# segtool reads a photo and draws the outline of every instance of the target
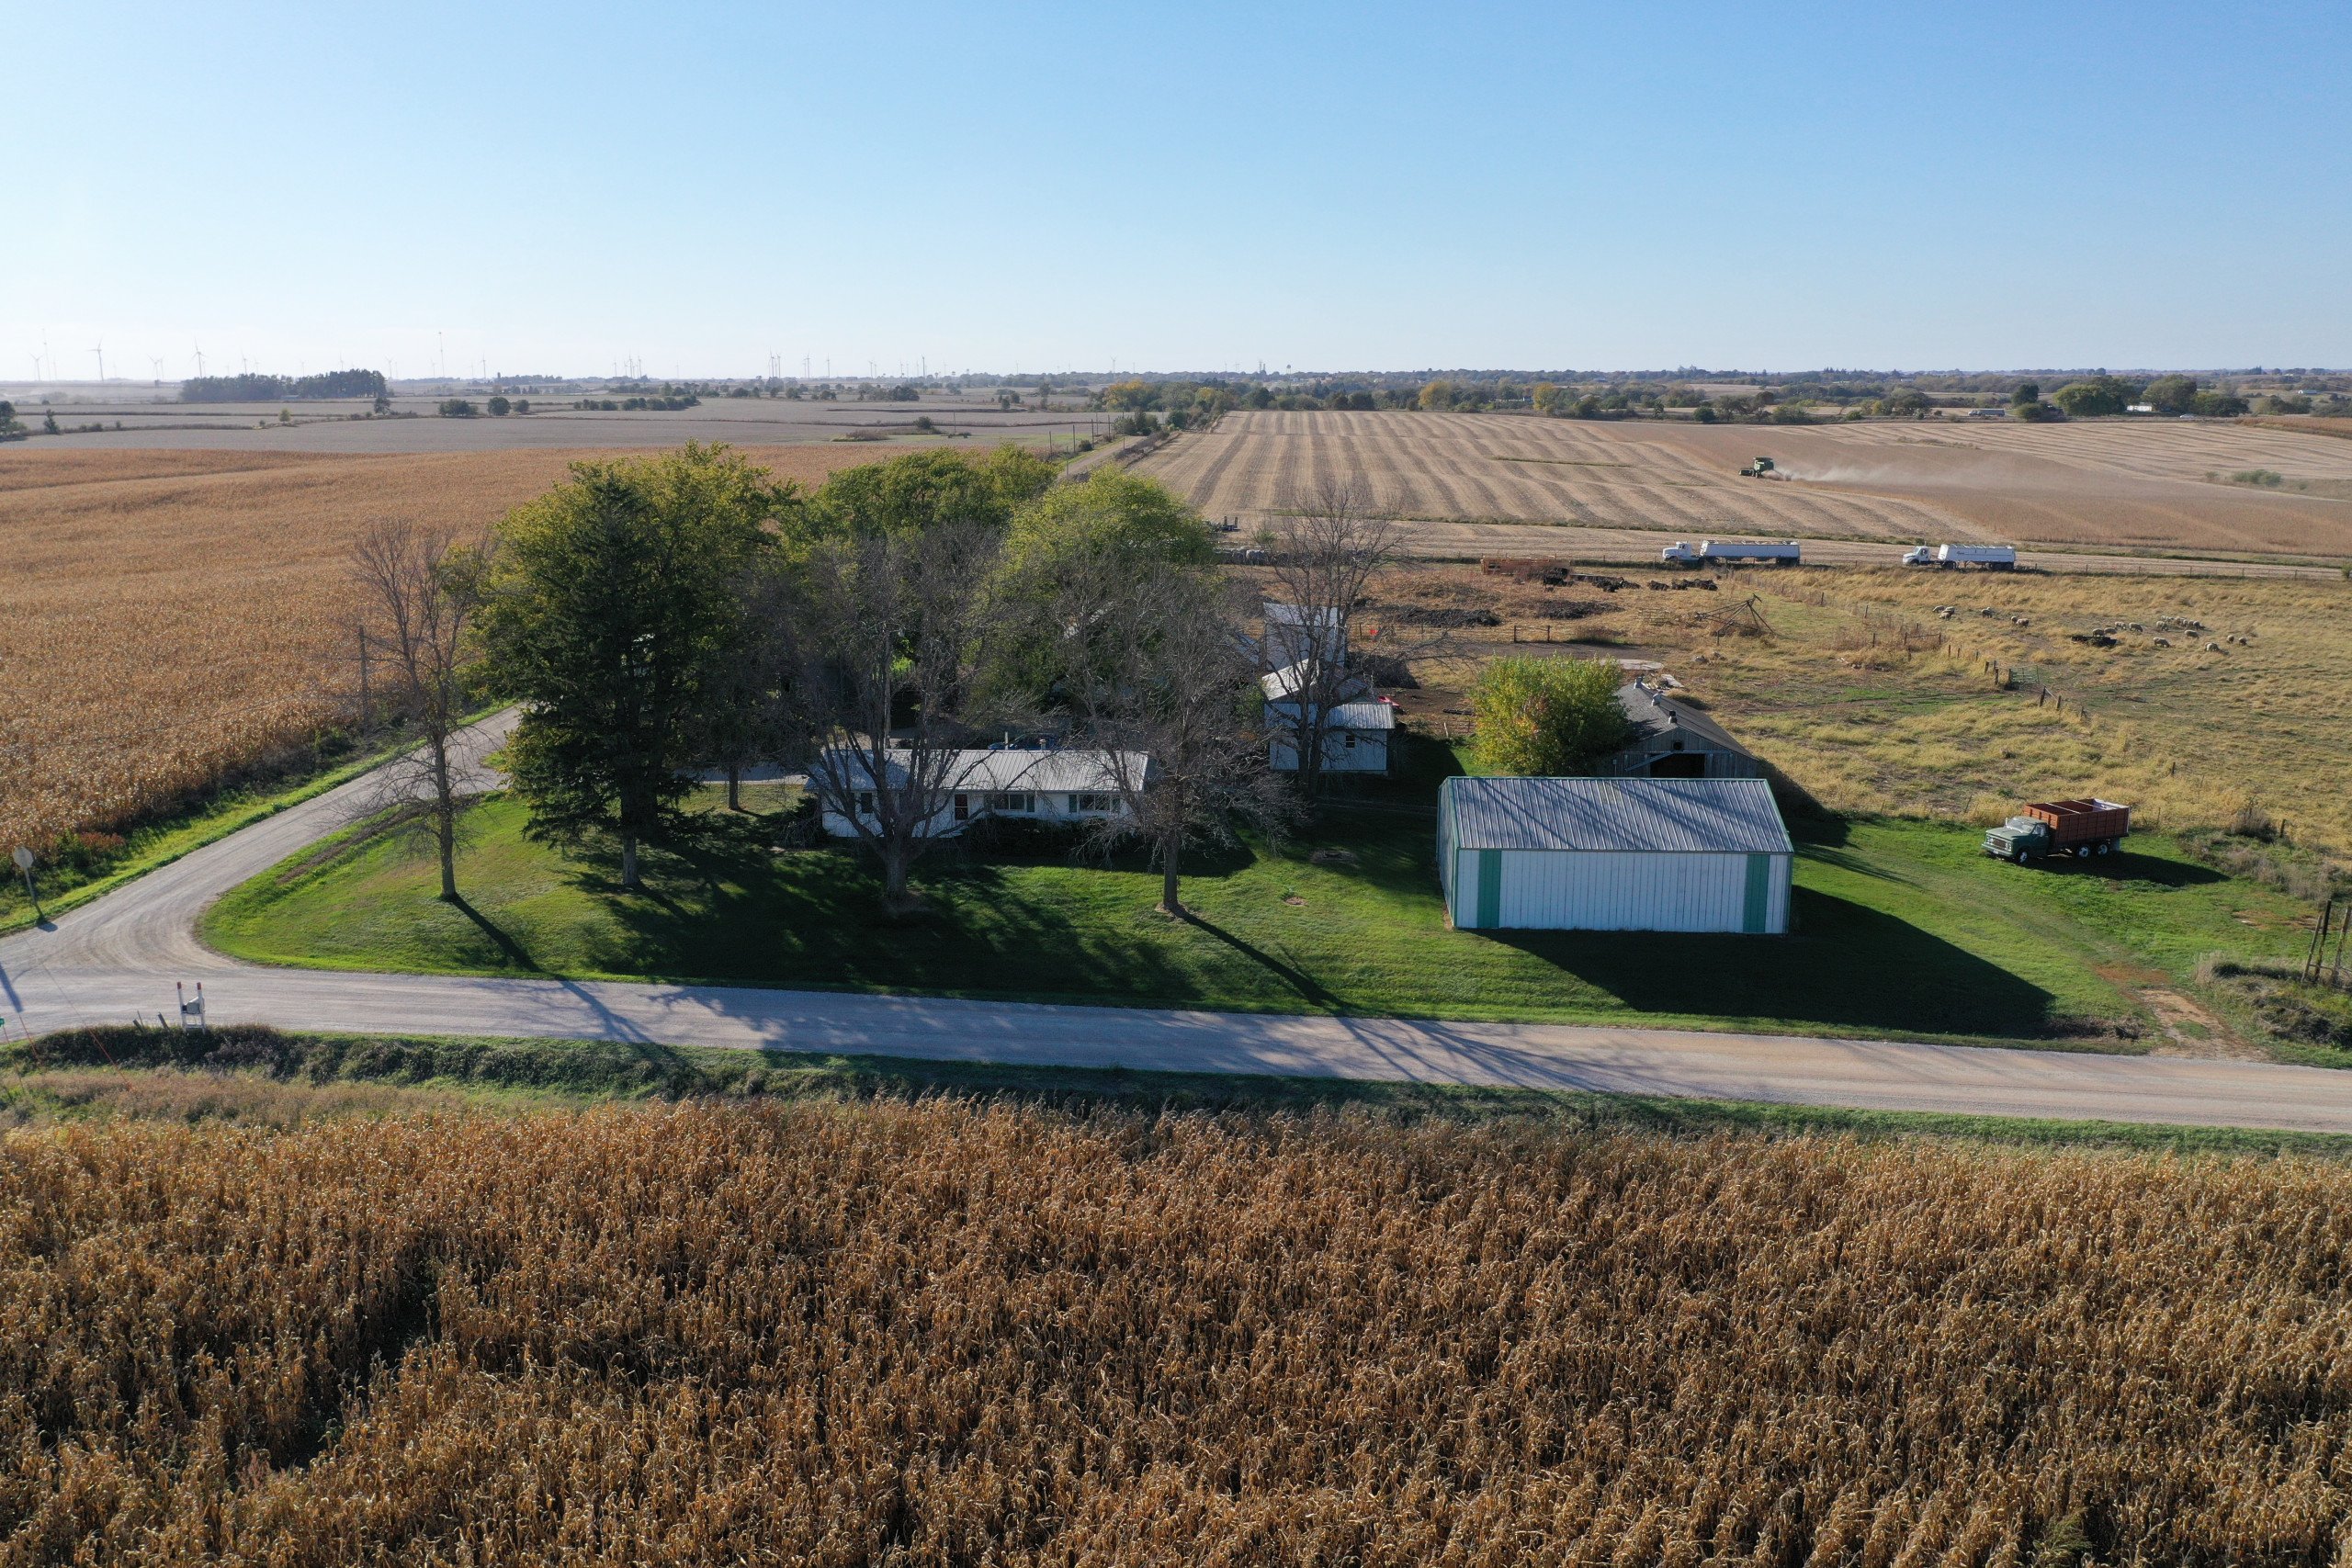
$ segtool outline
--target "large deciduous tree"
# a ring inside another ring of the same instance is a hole
[[[495,684],[523,708],[506,759],[515,789],[530,808],[534,834],[564,841],[601,829],[619,838],[621,886],[639,888],[639,845],[662,831],[667,813],[688,790],[700,725],[728,660],[738,653],[745,618],[742,586],[773,540],[766,525],[790,500],[762,470],[725,448],[692,446],[652,458],[573,464],[570,481],[514,511],[502,522],[483,622]]]
[[[1159,483],[1114,468],[1103,468],[1081,482],[1056,487],[1016,515],[1007,535],[994,588],[993,656],[985,675],[987,692],[1001,705],[1043,708],[1054,706],[1069,626],[1064,594],[1073,573],[1092,573],[1108,561],[1130,572],[1148,573],[1166,565],[1204,569],[1216,559],[1213,535],[1193,508]]]
[[[1161,911],[1184,916],[1181,881],[1183,855],[1193,845],[1232,841],[1239,827],[1276,828],[1288,798],[1265,768],[1265,735],[1249,716],[1244,699],[1254,671],[1227,606],[1225,590],[1211,572],[1170,561],[1144,561],[1100,544],[1063,559],[1057,603],[1065,627],[1059,688],[1074,726],[1073,739],[1100,750],[1106,791],[1117,794],[1125,809],[1096,829],[1109,839],[1135,838],[1148,846],[1162,875]]]
[[[812,568],[807,666],[799,678],[817,745],[807,777],[821,808],[845,822],[882,868],[885,903],[895,911],[912,906],[910,875],[916,863],[949,829],[944,808],[957,784],[975,673],[987,656],[989,590],[1001,537],[984,524],[965,523],[912,533],[883,533],[833,542],[820,551]]]
[[[1584,774],[1627,743],[1631,725],[1617,697],[1623,675],[1611,660],[1513,657],[1495,660],[1483,667],[1470,693],[1476,725],[1474,756],[1480,769],[1487,773],[1552,776]]]
[[[1018,509],[1045,492],[1055,479],[1055,467],[1019,446],[1005,443],[978,460],[960,451],[933,449],[835,472],[809,499],[807,509],[817,527],[837,536],[900,535],[969,523],[1001,530]]]
[[[1280,720],[1297,756],[1299,788],[1310,797],[1318,788],[1331,713],[1351,692],[1349,662],[1357,606],[1374,579],[1396,556],[1400,536],[1396,523],[1375,513],[1368,486],[1352,477],[1324,479],[1292,498],[1288,515],[1274,530],[1272,554],[1274,580],[1280,593],[1299,617],[1295,631],[1268,624],[1262,648],[1269,671],[1288,671]]]
[[[369,528],[354,548],[350,571],[358,594],[357,631],[368,706],[390,711],[419,742],[382,769],[372,806],[416,812],[429,825],[438,858],[441,898],[456,902],[455,848],[465,783],[453,741],[469,708],[473,621],[480,601],[487,553],[483,543],[460,544],[447,531],[424,529],[406,521],[387,521]]]

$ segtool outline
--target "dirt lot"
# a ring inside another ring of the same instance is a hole
[[[474,530],[560,479],[578,450],[401,457],[337,457],[193,451],[109,451],[59,446],[0,451],[0,525],[10,546],[0,562],[0,849],[119,819],[304,740],[356,681],[347,637],[339,626],[348,546],[375,519],[400,516]],[[832,444],[751,450],[775,472],[808,481],[889,449]]]
[[[2352,557],[2352,500],[2229,482],[2228,475],[2264,469],[2326,491],[2352,480],[2352,444],[2276,425],[2207,422],[2098,422],[2037,426],[1994,422],[1862,423],[1805,426],[1708,426],[1656,421],[1600,423],[1509,415],[1266,412],[1228,415],[1213,433],[1182,437],[1140,465],[1214,516],[1262,518],[1283,510],[1299,489],[1327,476],[1363,475],[1382,509],[1408,519],[1539,523],[1677,534],[2009,542],[2093,547]],[[1772,456],[1787,480],[1740,479],[1736,470],[1760,454]]]

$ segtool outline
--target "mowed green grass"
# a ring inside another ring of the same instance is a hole
[[[2151,837],[2082,868],[2021,869],[1981,856],[1975,830],[1900,820],[1830,822],[1804,836],[1792,933],[1784,938],[1576,932],[1461,932],[1446,929],[1433,863],[1432,772],[1374,800],[1328,808],[1313,830],[1284,844],[1204,857],[1184,886],[1195,919],[1175,921],[1153,912],[1159,882],[1144,863],[988,859],[942,849],[917,873],[926,909],[906,919],[886,915],[871,868],[852,851],[830,848],[774,852],[771,818],[711,810],[704,832],[650,856],[645,892],[620,893],[607,856],[569,856],[525,839],[521,804],[498,797],[475,809],[458,872],[464,907],[438,902],[430,856],[411,843],[380,840],[328,860],[291,863],[233,892],[207,917],[206,938],[229,953],[270,963],[463,974],[684,980],[1104,1003],[1502,1020],[1696,1025],[1972,1040],[2130,1043],[2113,1025],[2149,1023],[2145,988],[2187,988],[2203,953],[2278,956],[2300,951],[2296,907],[2260,887],[2221,877]]]

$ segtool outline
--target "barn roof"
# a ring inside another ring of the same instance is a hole
[[[1459,777],[1445,779],[1442,788],[1455,849],[1678,852],[1792,852],[1792,845],[1766,781],[1759,779]]]
[[[1747,750],[1714,720],[1652,690],[1639,680],[1620,686],[1617,702],[1638,735],[1656,738],[1679,730],[1699,741],[1702,749],[1748,755]]]

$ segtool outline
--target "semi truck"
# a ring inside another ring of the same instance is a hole
[[[1945,544],[1934,547],[1921,546],[1905,552],[1901,558],[1905,565],[1949,568],[1974,566],[1995,570],[2014,570],[2018,560],[2015,547],[2004,545],[1963,545]]]
[[[1982,847],[1986,854],[2021,864],[2053,856],[2084,858],[2112,853],[2130,829],[2130,807],[2103,799],[2090,798],[2029,804],[2000,826],[1987,831]]]
[[[1686,541],[1679,541],[1662,549],[1659,558],[1661,564],[1694,564],[1706,561],[1797,564],[1801,562],[1801,546],[1795,541],[1717,541],[1710,539],[1694,547]]]

